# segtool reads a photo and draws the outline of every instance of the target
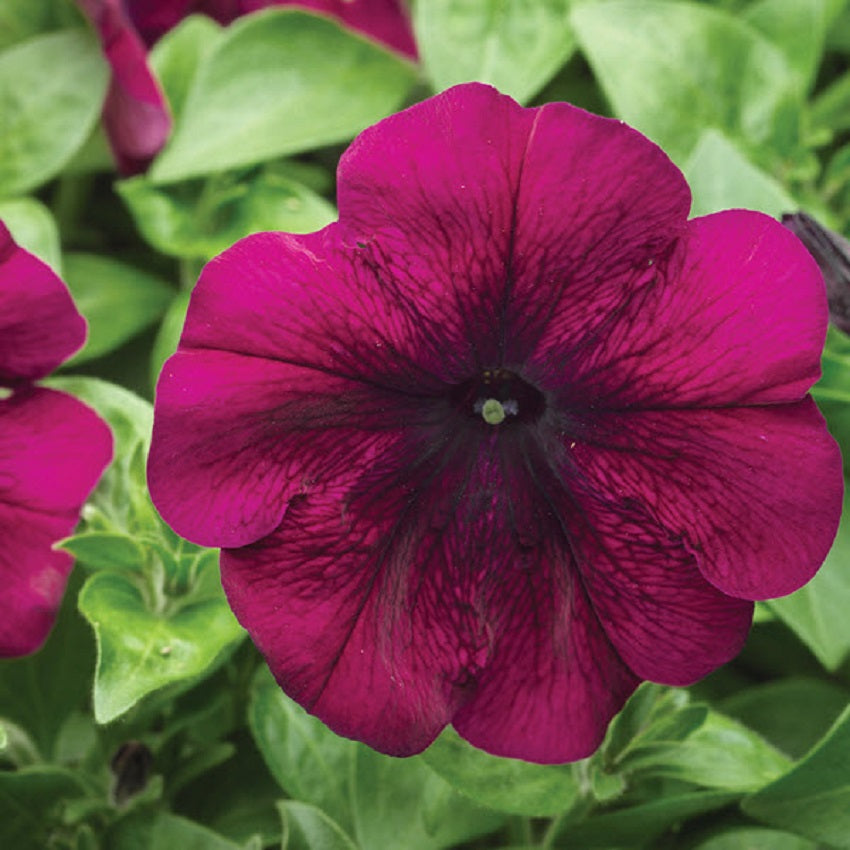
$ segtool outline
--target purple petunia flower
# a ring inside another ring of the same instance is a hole
[[[202,13],[225,25],[244,15],[272,6],[292,6],[327,15],[338,20],[345,26],[411,59],[416,59],[416,49],[406,9],[400,0],[77,0],[79,6],[96,28],[112,73],[103,113],[107,135],[119,168],[126,175],[143,172],[165,144],[171,131],[172,122],[166,98],[148,62],[148,47],[192,13]]]
[[[222,547],[222,580],[230,602],[286,692],[338,732],[396,756],[420,752],[450,721],[467,740],[491,753],[559,763],[588,755],[640,679],[687,686],[733,657],[746,641],[754,600],[787,594],[811,579],[831,545],[842,504],[840,455],[807,391],[818,375],[827,315],[819,270],[794,235],[764,214],[734,210],[687,222],[691,194],[681,174],[658,147],[624,124],[559,103],[527,110],[485,85],[467,84],[449,90],[363,131],[342,158],[338,174],[339,222],[308,236],[266,232],[246,238],[207,265],[193,295],[179,350],[165,365],[158,389],[148,478],[155,504],[177,532],[200,544]]]
[[[46,264],[15,244],[7,228],[0,222],[0,386],[8,388],[0,394],[0,581],[3,589],[0,599],[0,658],[33,652],[44,642],[54,619],[73,561],[68,553],[51,549],[53,543],[71,533],[79,517],[80,508],[111,458],[111,431],[88,407],[64,393],[35,386],[32,382],[48,374],[84,343],[86,327],[63,283]]]

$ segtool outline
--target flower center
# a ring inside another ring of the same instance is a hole
[[[545,398],[540,391],[513,372],[500,368],[498,369],[486,369],[479,375],[454,387],[451,393],[451,400],[461,413],[493,426],[515,422],[532,422],[539,418],[545,408]]]

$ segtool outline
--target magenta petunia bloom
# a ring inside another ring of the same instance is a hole
[[[155,504],[177,532],[200,544],[222,547],[222,580],[231,604],[286,692],[338,732],[396,756],[419,752],[450,722],[470,742],[493,753],[541,762],[571,761],[589,754],[640,679],[687,686],[733,657],[746,641],[754,600],[787,594],[811,579],[831,545],[842,504],[840,455],[807,391],[817,377],[827,318],[823,284],[816,265],[794,235],[764,214],[736,210],[687,221],[691,194],[681,174],[660,149],[626,125],[559,103],[528,109],[478,83],[451,89],[363,131],[342,158],[338,174],[339,222],[308,236],[266,232],[246,238],[207,265],[193,295],[179,350],[164,367],[158,390],[148,478]]]
[[[53,543],[71,533],[78,520],[80,508],[110,460],[112,441],[109,429],[88,407],[66,394],[33,385],[77,350],[85,342],[85,321],[76,310],[66,287],[47,265],[15,244],[7,228],[0,222],[0,388],[0,437],[0,584],[0,658],[25,654],[40,648],[53,622],[73,561],[68,553],[51,549]]]
[[[411,59],[416,59],[416,49],[407,12],[401,0],[76,0],[96,28],[112,73],[103,113],[105,128],[115,157],[122,174],[142,173],[165,144],[171,131],[172,122],[166,98],[148,62],[148,47],[190,14],[202,13],[225,25],[244,15],[272,6],[293,6],[333,17],[349,28]]]

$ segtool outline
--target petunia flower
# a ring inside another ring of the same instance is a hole
[[[162,89],[148,61],[148,48],[163,35],[192,13],[202,13],[225,25],[246,14],[272,6],[293,6],[335,18],[345,26],[411,59],[416,59],[416,49],[408,16],[401,0],[76,0],[96,29],[111,70],[111,78],[103,111],[104,125],[118,166],[123,175],[143,172],[167,141],[172,125],[168,104]]]
[[[807,391],[818,376],[827,312],[819,269],[794,235],[763,214],[736,210],[687,221],[691,196],[683,176],[658,147],[624,124],[560,103],[526,109],[484,85],[468,84],[451,89],[363,131],[343,156],[338,171],[339,222],[308,236],[261,232],[243,240],[206,265],[192,298],[180,346],[163,370],[157,394],[148,481],[157,507],[179,535],[221,549],[222,580],[232,607],[264,655],[283,690],[336,731],[396,756],[419,752],[450,722],[468,741],[494,754],[560,763],[586,756],[598,746],[608,722],[642,678],[671,685],[690,685],[736,655],[746,639],[755,600],[791,593],[815,574],[835,535],[843,495],[840,455]]]
[[[0,221],[0,388],[0,430],[0,585],[0,658],[27,654],[39,648],[51,628],[73,561],[68,553],[50,548],[56,541],[69,535],[78,521],[80,509],[110,459],[112,442],[109,428],[87,407],[69,395],[33,384],[73,354],[85,341],[86,326],[64,285],[46,264],[16,245],[7,228]]]

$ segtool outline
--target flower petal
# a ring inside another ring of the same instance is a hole
[[[78,0],[80,6],[95,26],[112,73],[103,111],[103,118],[108,138],[122,175],[129,175],[144,171],[166,142],[171,130],[171,117],[165,97],[147,61],[147,50],[124,9],[121,0]]]
[[[80,509],[111,457],[111,434],[105,424],[87,407],[64,393],[39,388],[23,390],[0,403],[0,540],[0,581],[3,587],[2,615],[0,619],[0,656],[25,654],[38,648],[46,637],[58,606],[72,562],[67,553],[51,550],[52,544],[71,533],[78,520]]]
[[[468,339],[477,347],[479,366],[519,364],[536,343],[553,311],[566,312],[570,324],[582,319],[598,319],[598,301],[620,298],[620,276],[644,273],[648,259],[666,247],[683,230],[691,198],[683,177],[659,148],[622,123],[596,116],[562,103],[527,110],[487,86],[466,83],[388,118],[361,134],[342,157],[338,174],[340,221],[359,240],[373,248],[377,258],[398,256],[408,278],[429,282],[431,295],[421,306],[425,315],[438,303],[442,313],[463,318]],[[594,294],[593,311],[580,306],[589,294]]]
[[[819,568],[834,538],[841,510],[843,486],[840,453],[811,398],[795,404],[747,408],[604,412],[591,424],[583,426],[568,448],[582,486],[605,495],[612,504],[634,503],[683,540],[704,577],[724,593],[753,601],[785,595],[804,585]]]
[[[86,333],[85,321],[78,312],[65,285],[47,264],[16,244],[7,228],[0,221],[0,384],[10,384],[44,377],[83,345]]]
[[[827,319],[824,285],[817,266],[796,238],[776,221],[757,212],[733,210],[691,221],[674,255],[658,263],[657,275],[637,289],[624,289],[618,304],[601,303],[591,298],[588,306],[607,312],[608,321],[586,333],[585,326],[554,317],[527,367],[546,386],[569,385],[562,403],[600,408],[685,407],[766,404],[800,400],[818,377]]]

